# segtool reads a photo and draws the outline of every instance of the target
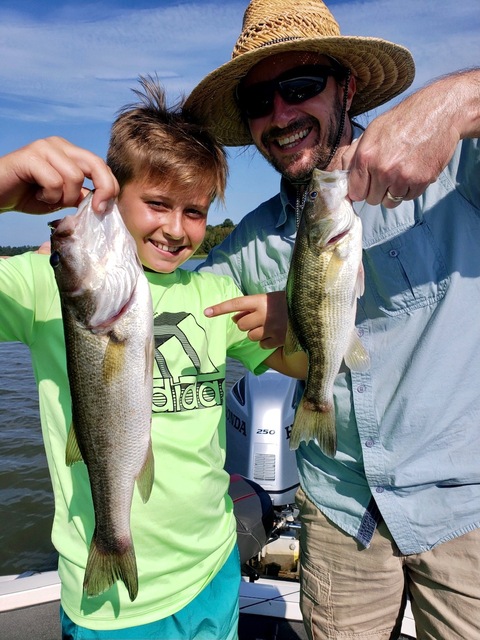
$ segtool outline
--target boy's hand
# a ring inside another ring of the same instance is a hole
[[[100,157],[59,137],[51,137],[39,140],[0,158],[0,212],[14,210],[28,213],[41,214],[48,213],[66,207],[76,207],[87,194],[89,190],[83,186],[85,178],[90,178],[96,190],[93,199],[93,208],[100,213],[104,211],[107,201],[118,194],[119,186],[110,169]]]
[[[264,294],[258,294],[231,299],[208,308],[204,312],[207,317],[214,317],[228,313],[234,313],[233,320],[241,330],[248,332],[248,337],[253,341],[259,341],[261,346],[266,349],[278,347],[284,344],[287,326],[287,310],[285,292],[281,291]]]

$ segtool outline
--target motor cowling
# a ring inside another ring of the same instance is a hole
[[[299,484],[295,454],[289,447],[290,432],[293,424],[296,406],[301,392],[298,388],[297,381],[272,370],[268,371],[257,377],[249,372],[235,383],[227,395],[226,408],[227,449],[225,469],[231,474],[238,474],[259,484],[269,495],[275,508],[294,503],[295,494]]]

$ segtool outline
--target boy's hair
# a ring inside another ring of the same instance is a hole
[[[122,188],[134,179],[172,181],[183,183],[186,189],[197,188],[210,193],[212,200],[217,197],[223,202],[228,170],[226,155],[224,149],[203,126],[192,120],[182,111],[183,101],[171,108],[167,108],[165,91],[154,78],[140,76],[139,81],[143,90],[132,90],[140,99],[140,103],[124,106],[112,126],[107,162]]]

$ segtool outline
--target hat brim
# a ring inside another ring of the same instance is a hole
[[[348,36],[335,36],[318,38],[291,40],[260,47],[246,53],[239,55],[207,75],[192,91],[185,104],[185,110],[209,127],[212,134],[225,146],[237,146],[248,145],[253,143],[247,124],[244,120],[236,102],[235,95],[236,87],[241,80],[258,62],[272,55],[287,52],[312,52],[333,57],[344,66],[350,68],[356,79],[357,89],[348,114],[352,116],[364,113],[383,104],[406,90],[413,81],[415,73],[414,61],[408,49],[380,38]]]

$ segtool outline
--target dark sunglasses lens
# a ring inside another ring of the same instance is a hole
[[[259,84],[242,90],[238,97],[240,109],[245,116],[252,119],[262,117],[267,115],[271,112],[273,105],[273,99],[275,87],[269,83]]]
[[[247,118],[252,119],[263,117],[271,113],[273,108],[274,94],[277,90],[285,102],[292,105],[299,104],[319,94],[325,89],[328,77],[330,74],[327,69],[323,74],[295,77],[283,80],[279,80],[257,84],[250,87],[240,89],[238,93],[238,101],[241,111]]]
[[[299,104],[319,94],[325,89],[327,78],[327,76],[322,76],[318,77],[305,77],[295,78],[279,82],[279,92],[284,101],[290,104]]]

